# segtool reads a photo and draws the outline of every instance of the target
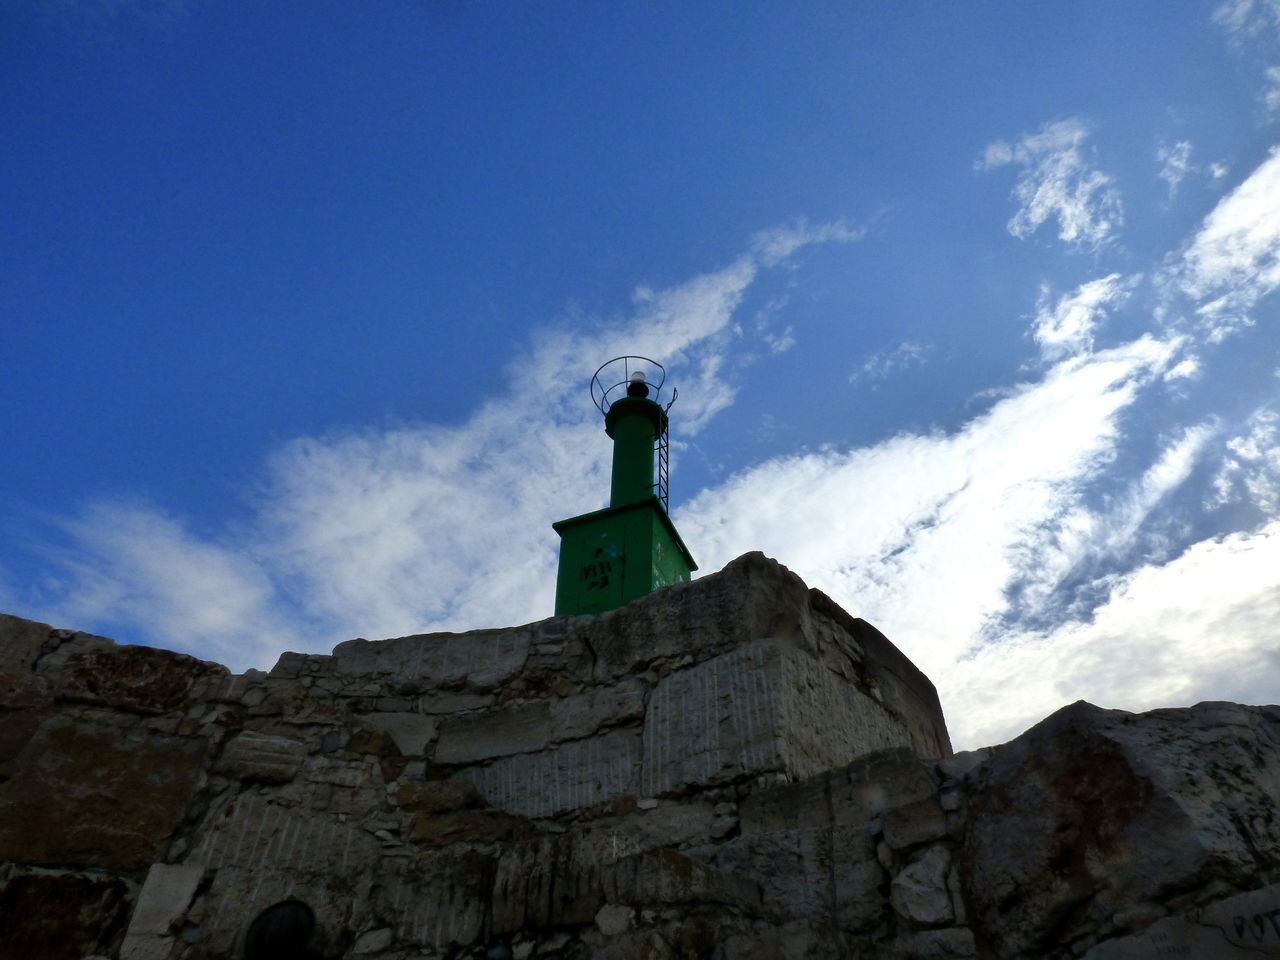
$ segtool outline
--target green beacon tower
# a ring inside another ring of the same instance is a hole
[[[660,403],[666,370],[658,362],[639,356],[622,356],[604,363],[592,378],[590,390],[593,401],[603,415],[606,433],[614,441],[609,507],[552,524],[561,539],[555,606],[555,615],[599,613],[620,607],[665,585],[688,580],[697,566],[668,516],[669,433],[667,411],[678,395],[674,389],[665,407]]]

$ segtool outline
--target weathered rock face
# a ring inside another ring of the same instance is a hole
[[[1158,710],[1138,716],[1079,703],[1065,708],[999,750],[970,780],[968,829],[963,852],[963,871],[972,910],[996,956],[1036,956],[1065,941],[1083,950],[1099,939],[1135,931],[1157,917],[1201,904],[1214,893],[1240,892],[1280,880],[1280,708],[1207,702],[1189,710]]]
[[[216,665],[7,617],[0,626],[0,739],[0,956],[188,960],[243,957],[251,923],[275,903],[316,922],[307,955],[318,958],[716,958],[1122,958],[1280,955],[1280,708],[1211,704],[1138,716],[1074,704],[1003,747],[952,757],[933,686],[882,636],[756,553],[715,574],[600,616],[557,618],[518,628],[343,643],[329,656],[285,654],[271,672],[232,676]]]

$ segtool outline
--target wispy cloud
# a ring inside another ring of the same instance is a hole
[[[109,501],[88,506],[78,515],[58,523],[71,545],[68,549],[51,548],[63,578],[44,582],[41,589],[51,600],[50,610],[64,625],[105,624],[123,628],[122,641],[159,640],[168,646],[233,664],[261,666],[281,650],[303,642],[291,612],[281,605],[269,570],[242,544],[233,546],[194,534],[179,520],[152,505],[135,502]],[[138,624],[145,624],[146,635],[137,635]]]
[[[1192,144],[1184,139],[1171,146],[1161,145],[1156,149],[1155,160],[1162,165],[1156,175],[1167,183],[1170,201],[1175,197],[1180,184],[1187,175],[1198,169],[1190,163]]]
[[[1163,505],[1185,488],[1212,448],[1233,459],[1219,487],[1273,511],[1277,422],[1261,413],[1221,449],[1219,425],[1207,418],[1148,437],[1150,454],[1121,475],[1114,470],[1144,401],[1167,394],[1166,379],[1194,375],[1199,341],[1176,331],[1143,336],[1100,350],[1094,342],[1106,313],[1120,308],[1140,278],[1112,273],[1056,297],[1045,290],[1030,330],[1044,363],[980,414],[950,431],[896,434],[859,447],[835,445],[753,464],[679,508],[676,519],[704,570],[715,570],[743,551],[763,549],[884,631],[939,685],[958,746],[1005,737],[1069,700],[1084,696],[1109,706],[1142,708],[1203,694],[1256,699],[1257,673],[1210,686],[1205,678],[1262,658],[1274,689],[1280,664],[1267,659],[1277,603],[1273,571],[1280,568],[1280,523],[1243,534],[1191,544],[1151,546],[1165,527]],[[608,446],[594,412],[575,395],[602,357],[640,352],[668,364],[682,387],[681,429],[687,436],[732,403],[744,356],[768,355],[767,324],[742,323],[743,303],[762,273],[810,243],[853,240],[850,227],[794,224],[753,238],[751,251],[718,269],[664,289],[638,288],[627,317],[545,328],[509,370],[508,382],[462,423],[346,432],[292,441],[277,451],[243,522],[232,532],[201,536],[153,507],[98,505],[65,526],[71,543],[40,615],[73,625],[117,619],[149,625],[148,641],[218,656],[237,668],[264,665],[284,645],[324,651],[338,639],[515,623],[544,617],[551,608],[557,543],[548,520],[598,507],[608,486]],[[1274,156],[1220,204],[1162,274],[1162,281],[1191,297],[1270,289],[1276,258]],[[925,345],[909,340],[864,361],[858,374],[870,380],[921,360]],[[528,389],[529,369],[539,370],[538,388]]]
[[[1067,357],[1092,351],[1096,327],[1104,319],[1107,308],[1127,298],[1141,276],[1124,278],[1119,274],[1112,275],[1086,282],[1070,294],[1063,296],[1053,303],[1050,288],[1042,285],[1036,314],[1031,327],[1032,337],[1039,346],[1043,360],[1055,362]]]
[[[1268,519],[1280,518],[1280,413],[1265,407],[1252,414],[1241,433],[1227,441],[1221,466],[1214,482],[1215,497],[1212,505],[1243,504],[1256,508]]]
[[[1188,380],[1195,379],[1201,374],[1202,368],[1199,358],[1195,355],[1188,355],[1181,360],[1166,372],[1163,379],[1167,382],[1171,382],[1184,379]]]
[[[875,389],[876,385],[899,372],[924,362],[931,349],[931,345],[920,341],[908,340],[878,351],[867,359],[850,374],[848,379],[850,383],[867,382]]]
[[[1227,31],[1232,38],[1237,41],[1254,37],[1265,30],[1280,28],[1280,0],[1228,0],[1214,11],[1213,20]]]
[[[234,667],[263,666],[264,651],[291,645],[320,650],[352,635],[391,636],[431,629],[462,629],[540,619],[551,609],[557,542],[549,520],[598,508],[608,489],[609,443],[581,389],[603,357],[638,353],[664,362],[683,388],[679,402],[682,435],[692,436],[733,401],[743,356],[753,353],[734,317],[758,275],[808,244],[855,239],[858,233],[845,226],[796,223],[755,237],[755,250],[724,267],[665,289],[638,288],[629,317],[545,327],[507,371],[506,384],[458,426],[419,425],[340,432],[290,441],[276,451],[234,538],[200,538],[152,507],[97,505],[64,527],[73,543],[56,557],[64,578],[23,609],[62,623],[146,623],[148,642],[219,656]],[[233,631],[257,624],[264,642]],[[772,347],[767,330],[757,330],[758,341]]]
[[[1263,103],[1268,112],[1275,113],[1280,111],[1280,67],[1273,66],[1266,69],[1265,74],[1266,85],[1262,95]]]
[[[741,473],[716,489],[705,491],[678,513],[677,522],[711,569],[748,549],[762,549],[783,561],[840,602],[883,628],[950,696],[946,673],[1009,609],[1008,589],[1028,574],[1057,535],[1053,520],[1079,507],[1084,489],[1109,463],[1120,437],[1120,417],[1174,356],[1174,345],[1145,337],[1119,348],[1062,362],[952,434],[896,436],[868,448],[825,451],[771,460]]]
[[[1216,341],[1253,322],[1250,312],[1259,301],[1280,286],[1280,150],[1275,150],[1248,178],[1216,205],[1181,254],[1171,257],[1160,280],[1171,292],[1175,289],[1192,300],[1201,326],[1211,341]]]
[[[1008,223],[1009,233],[1024,240],[1051,219],[1058,221],[1058,238],[1074,248],[1096,248],[1110,239],[1123,221],[1121,199],[1112,177],[1093,166],[1092,152],[1084,146],[1090,131],[1081,119],[1073,118],[1047,123],[1039,132],[1024,135],[1014,142],[998,141],[989,144],[977,166],[978,170],[990,170],[1010,165],[1020,168],[1013,195],[1020,206]]]
[[[1280,678],[1280,653],[1274,644],[1274,624],[1280,621],[1280,591],[1276,590],[1275,571],[1280,568],[1280,522],[1273,522],[1254,534],[1239,534],[1198,542],[1168,563],[1144,565],[1112,580],[1106,600],[1085,619],[1065,623],[1046,633],[1007,634],[1003,642],[953,666],[947,681],[951,691],[949,717],[954,741],[970,745],[1004,741],[1044,715],[1046,705],[1085,699],[1095,703],[1136,711],[1162,706],[1190,705],[1205,699],[1274,703]]]
[[[1100,577],[1104,578],[1131,554],[1141,552],[1140,534],[1161,503],[1187,481],[1216,430],[1215,423],[1207,422],[1186,429],[1178,437],[1166,443],[1155,461],[1116,493],[1111,493],[1092,504],[1081,500],[1060,515],[1047,519],[1036,547],[1034,562],[1028,564],[1020,579],[1009,591],[1016,601],[1006,621],[1016,633],[1018,622],[1059,622],[1078,607],[1064,587],[1070,580],[1083,578],[1086,584]]]
[[[758,232],[752,237],[751,250],[764,266],[774,266],[789,258],[802,247],[816,243],[837,242],[853,242],[864,239],[867,231],[862,227],[853,227],[843,220],[815,224],[802,217],[786,224]]]
[[[1241,49],[1253,41],[1260,45],[1268,59],[1274,56],[1273,41],[1280,36],[1280,0],[1227,0],[1213,14],[1214,21],[1225,30],[1232,44]],[[1268,113],[1280,112],[1280,66],[1273,65],[1265,69],[1260,97],[1261,102]]]

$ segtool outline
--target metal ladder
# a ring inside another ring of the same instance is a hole
[[[656,494],[665,511],[669,514],[669,429],[664,426],[656,439],[655,448],[657,455],[657,479],[654,485]]]

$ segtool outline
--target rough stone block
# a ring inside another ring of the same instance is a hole
[[[909,732],[877,703],[806,654],[777,641],[760,640],[673,673],[661,680],[650,694],[644,728],[644,762],[641,787],[646,796],[680,791],[694,784],[708,785],[775,770],[784,771],[793,778],[806,778],[847,764],[859,756],[912,743]]]
[[[765,834],[741,835],[719,846],[714,856],[714,865],[730,873],[753,879],[760,887],[762,900],[770,916],[778,920],[800,917],[809,919],[835,920],[842,930],[859,930],[877,924],[885,903],[881,890],[885,875],[864,832],[851,828],[818,827],[788,828]]]
[[[33,669],[45,643],[50,638],[53,628],[47,624],[28,620],[7,614],[0,614],[0,670],[25,672]]]
[[[183,816],[193,794],[206,748],[204,741],[161,734],[136,727],[107,727],[56,715],[45,721],[16,760],[14,777],[0,785],[0,858],[139,872],[159,857],[166,841]]]
[[[39,710],[51,706],[54,698],[51,683],[46,677],[26,671],[0,669],[0,711]]]
[[[880,633],[863,621],[851,617],[821,593],[807,588],[792,572],[757,552],[736,559],[720,571],[687,584],[678,584],[604,615],[568,619],[569,628],[596,653],[594,674],[598,682],[633,674],[655,662],[700,661],[769,638],[805,655],[870,700],[891,718],[893,743],[904,742],[922,756],[943,757],[952,752],[935,689],[928,679]],[[873,736],[884,736],[886,728],[874,711],[859,708],[852,713],[855,722],[869,724]],[[819,688],[810,699],[820,702],[829,693]],[[793,761],[803,767],[803,754]]]
[[[539,752],[500,758],[486,765],[466,768],[457,775],[474,784],[489,805],[531,817],[544,817],[571,810],[589,807],[623,795],[636,793],[640,740],[637,732],[619,729],[597,737],[567,742]]]
[[[780,655],[777,644],[757,642],[668,675],[650,693],[643,731],[643,763],[640,792],[647,797],[681,790],[693,784],[708,785],[783,767],[778,737],[780,692],[777,680]]]
[[[285,899],[300,899],[315,911],[320,928],[312,945],[322,956],[339,955],[332,947],[345,939],[344,923],[362,923],[362,916],[353,912],[353,905],[368,895],[368,883],[382,871],[382,844],[351,818],[275,802],[280,794],[269,791],[235,795],[211,812],[199,831],[199,840],[185,862],[207,866],[212,881],[208,890],[200,894],[189,913],[191,922],[199,927],[202,957],[237,957],[243,954],[243,935],[248,922],[266,907]],[[374,806],[367,799],[361,803],[366,815]],[[287,788],[299,797],[300,783]]]
[[[54,648],[39,658],[36,668],[42,674],[53,676],[63,671],[71,658],[93,651],[110,651],[118,645],[109,638],[77,631],[53,630],[44,649]]]
[[[616,904],[606,904],[597,911],[594,920],[597,928],[603,936],[610,937],[617,936],[634,926],[635,918],[635,912],[633,908]]]
[[[322,756],[311,756],[306,763],[305,778],[312,783],[329,784],[340,787],[352,788],[370,785],[378,766],[367,760],[344,761]]]
[[[1185,915],[1160,919],[1139,934],[1103,941],[1084,954],[1082,960],[1146,960],[1159,957],[1202,957],[1217,960],[1242,960],[1260,957],[1280,957],[1280,883],[1227,898]]]
[[[809,590],[810,598],[814,609],[833,619],[857,646],[858,665],[853,677],[860,689],[865,689],[908,732],[910,749],[919,757],[941,759],[952,755],[951,744],[935,686],[902,652],[871,624],[851,616],[819,591]]]
[[[539,837],[528,842],[513,844],[502,850],[492,877],[492,930],[499,935],[519,930],[531,932],[553,926],[591,923],[595,913],[604,902],[600,863],[568,835]],[[545,941],[540,952],[548,951],[549,945]]]
[[[884,838],[889,847],[896,852],[939,839],[947,835],[947,822],[946,815],[936,797],[931,797],[887,811],[882,820]]]
[[[480,806],[483,800],[473,784],[465,780],[454,778],[448,780],[401,784],[396,793],[395,803],[405,810],[423,813],[440,813],[468,809]]]
[[[921,931],[901,935],[893,941],[894,957],[903,960],[964,960],[978,955],[973,933],[964,927]]]
[[[180,919],[190,904],[203,874],[203,867],[198,864],[169,864],[157,863],[152,865],[139,893],[120,954],[120,960],[167,960],[174,946],[173,934]]]
[[[86,957],[109,955],[127,923],[132,902],[131,885],[121,877],[85,872],[63,871],[2,865],[0,869],[0,956],[24,960],[82,960]]]
[[[483,694],[468,692],[444,691],[422,695],[419,699],[418,708],[421,712],[431,714],[454,714],[489,708],[495,703],[495,696],[490,693]]]
[[[430,717],[411,712],[382,712],[363,715],[357,720],[362,726],[384,732],[389,735],[402,756],[422,756],[428,743],[436,737],[436,722]]]
[[[515,707],[466,715],[443,723],[434,755],[435,762],[442,764],[463,764],[542,749],[549,741],[551,726],[550,705],[541,701]]]
[[[386,864],[374,894],[371,913],[392,924],[396,939],[401,945],[418,947],[408,956],[439,955],[452,945],[466,946],[479,940],[486,930],[487,905],[491,895],[495,866],[493,858],[473,850],[440,849],[423,851],[414,862],[402,861],[398,864]]]
[[[836,781],[835,791],[844,785],[844,778],[839,772],[795,783],[785,783],[770,787],[754,789],[739,805],[739,815],[742,832],[746,835],[769,834],[785,830],[801,830],[830,825],[831,798],[835,795],[832,780]],[[845,820],[860,820],[855,816]]]
[[[897,915],[923,926],[937,926],[950,923],[954,918],[947,878],[951,858],[946,848],[936,845],[906,866],[894,877],[891,885],[890,902]]]
[[[906,806],[935,796],[937,787],[928,763],[922,761],[907,748],[879,752],[858,760],[846,768],[847,788],[834,788],[837,779],[833,778],[833,805],[837,822],[864,822],[872,817],[881,817],[892,809]]]
[[[202,838],[192,859],[214,870],[232,869],[296,874],[327,873],[348,876],[350,871],[371,869],[378,859],[379,843],[362,829],[339,816],[296,807],[287,807],[270,802],[270,796],[243,794],[211,815],[201,832]]]
[[[531,635],[525,627],[505,630],[477,631],[466,634],[443,633],[413,636],[374,642],[358,639],[339,644],[333,651],[335,671],[345,677],[381,677],[398,689],[428,690],[437,686],[453,686],[465,683],[478,692],[486,692],[513,678],[527,661]]]
[[[243,731],[229,741],[215,768],[219,772],[241,779],[273,784],[281,784],[291,782],[299,772],[307,753],[305,744],[293,739],[247,731]]]
[[[479,843],[492,843],[530,838],[534,832],[528,820],[502,811],[492,810],[471,810],[432,814],[420,814],[414,820],[410,835],[411,841],[428,847],[445,845],[458,842]]]
[[[131,711],[154,714],[164,713],[185,707],[197,679],[208,672],[225,672],[225,668],[170,651],[142,646],[114,646],[84,651],[69,656],[59,676],[58,693],[63,698]]]
[[[11,762],[19,755],[50,711],[53,704],[53,694],[50,682],[44,677],[34,673],[0,669],[0,776],[9,776]]]
[[[602,863],[612,863],[624,857],[665,846],[680,848],[705,845],[711,841],[714,816],[710,804],[690,802],[663,806],[648,810],[638,809],[628,814],[592,822],[581,833],[581,843],[593,860]]]
[[[810,656],[800,651],[785,651],[780,660],[779,693],[781,740],[785,768],[793,777],[804,778],[848,763],[860,756],[897,747],[912,748],[913,742],[910,728],[878,702]]]
[[[281,653],[277,662],[267,674],[273,678],[295,679],[301,675],[308,655],[300,653],[287,651]]]
[[[553,742],[590,736],[603,726],[610,726],[643,718],[645,711],[645,686],[640,680],[630,679],[609,686],[593,689],[589,692],[552,701],[550,738]]]
[[[621,859],[603,872],[603,890],[606,901],[640,907],[691,902],[724,904],[742,908],[760,909],[761,889],[753,878],[714,868],[669,848],[661,848]]]

